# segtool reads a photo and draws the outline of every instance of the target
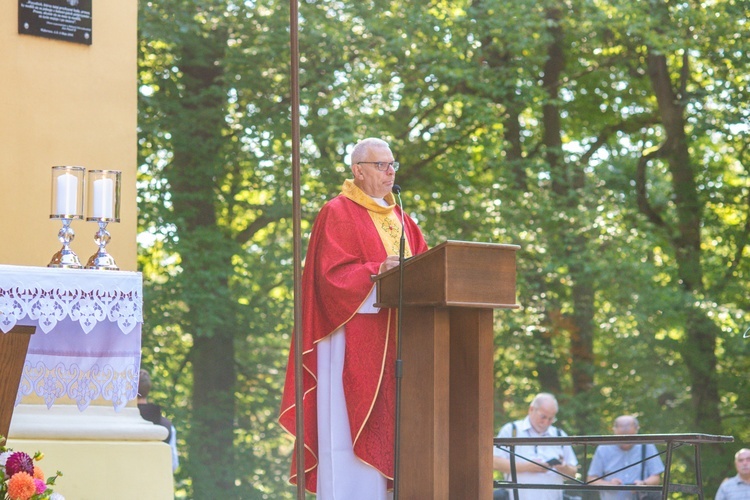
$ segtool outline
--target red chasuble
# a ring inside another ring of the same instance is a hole
[[[356,314],[375,286],[371,278],[388,255],[398,255],[402,215],[391,194],[386,197],[387,207],[380,206],[350,181],[346,181],[339,196],[328,202],[321,210],[313,226],[302,279],[302,319],[304,382],[304,428],[306,489],[314,493],[317,485],[318,444],[317,428],[317,343],[346,324],[346,343],[343,382],[354,452],[362,461],[376,468],[386,477],[391,489],[394,466],[395,406],[396,310],[382,309],[376,314]],[[296,433],[294,343],[292,341],[279,421],[292,436]],[[406,255],[416,255],[428,249],[420,230],[410,217],[405,216],[405,229],[407,245]],[[296,453],[292,461],[290,481],[296,484]]]

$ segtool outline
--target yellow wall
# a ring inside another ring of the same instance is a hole
[[[165,464],[171,464],[171,452],[169,446],[162,442],[140,443],[128,443],[113,441],[81,441],[19,440],[9,439],[7,446],[16,451],[24,451],[31,455],[40,450],[44,455],[44,459],[36,463],[42,470],[47,478],[59,470],[63,474],[52,489],[70,500],[133,500],[137,499],[150,500],[168,500],[173,498],[173,480],[171,474],[156,474],[155,471],[163,470]]]
[[[107,226],[113,238],[107,248],[121,269],[136,271],[136,189],[135,182],[137,158],[137,0],[94,2],[92,16],[93,45],[85,45],[17,33],[18,1],[0,1],[0,144],[0,233],[3,243],[0,247],[0,264],[46,266],[60,245],[56,235],[62,223],[50,219],[51,167],[55,165],[77,165],[92,169],[122,170],[122,190],[121,223]],[[71,224],[77,236],[71,246],[84,265],[97,248],[93,240],[97,224],[83,220]]]

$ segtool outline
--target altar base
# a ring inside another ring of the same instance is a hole
[[[7,446],[17,451],[25,451],[31,455],[40,450],[45,458],[38,464],[48,477],[58,470],[64,474],[58,479],[54,490],[69,499],[82,500],[130,500],[137,498],[152,500],[173,500],[174,486],[171,470],[171,448],[163,441],[167,433],[165,428],[143,420],[136,407],[127,407],[116,413],[110,406],[92,406],[82,413],[73,405],[56,405],[48,410],[42,405],[21,404],[16,409],[11,422],[10,435]]]

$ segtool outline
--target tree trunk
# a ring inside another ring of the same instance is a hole
[[[550,169],[552,188],[557,204],[561,211],[575,210],[578,198],[575,193],[582,185],[582,174],[571,175],[570,168],[578,168],[565,162],[562,153],[562,128],[559,105],[559,87],[563,71],[565,67],[564,39],[561,21],[562,11],[556,7],[548,10],[549,30],[552,39],[548,47],[548,58],[545,64],[542,82],[547,94],[547,100],[543,106],[544,142],[546,159]],[[571,238],[568,235],[581,233],[575,228],[568,227],[565,223],[558,229],[557,240],[565,242],[562,248],[558,248],[559,261],[570,261],[569,270],[574,285],[571,290],[571,299],[573,307],[572,322],[569,329],[570,339],[570,353],[572,360],[573,390],[575,395],[588,393],[593,385],[593,287],[590,276],[584,271],[584,266],[580,259],[585,259],[586,239],[580,236]],[[589,417],[585,411],[575,417],[577,422],[582,422]]]
[[[554,354],[554,347],[551,340],[552,334],[556,328],[550,328],[549,330],[539,329],[535,330],[534,335],[538,343],[541,347],[540,352],[536,357],[536,370],[538,374],[538,379],[541,391],[559,395],[562,390],[562,386],[560,376],[559,364],[556,359],[546,354],[550,353]]]
[[[187,439],[188,453],[186,468],[192,480],[193,499],[235,498],[234,469],[235,366],[234,337],[236,330],[234,309],[229,288],[232,266],[233,242],[217,223],[216,205],[217,185],[223,174],[222,140],[225,112],[225,93],[222,88],[222,62],[227,37],[218,32],[215,37],[185,39],[180,60],[181,80],[181,98],[176,105],[181,107],[170,119],[174,156],[164,172],[171,186],[174,220],[179,238],[176,243],[183,272],[174,279],[180,285],[189,323],[183,328],[194,337],[190,357],[193,372],[192,423]]]
[[[710,320],[703,311],[694,305],[696,295],[705,293],[700,255],[702,206],[698,194],[694,170],[690,155],[685,133],[684,109],[670,79],[666,56],[650,51],[647,58],[648,72],[656,97],[661,120],[666,132],[666,141],[662,148],[664,158],[671,174],[677,220],[671,236],[681,286],[685,293],[685,341],[681,343],[681,352],[690,377],[692,405],[695,412],[695,431],[720,434],[723,428],[720,410],[720,397],[717,376],[716,342],[719,331],[717,325]],[[712,449],[703,464],[722,463],[716,454],[722,454],[723,447]],[[710,481],[719,479],[719,471],[710,467],[707,473]]]
[[[235,404],[233,390],[235,383],[233,331],[216,332],[213,337],[199,337],[194,340],[192,355],[194,383],[193,384],[193,420],[190,444],[190,469],[193,482],[193,499],[236,498],[234,480],[235,476],[233,440]]]
[[[565,64],[563,48],[564,38],[561,23],[562,13],[559,7],[547,9],[547,18],[549,22],[549,33],[552,39],[547,49],[547,60],[544,66],[542,78],[542,85],[547,95],[542,111],[543,115],[543,143],[545,147],[545,158],[549,166],[553,190],[556,195],[566,197],[568,193],[566,166],[562,158],[562,136],[560,110],[558,105],[560,81]]]

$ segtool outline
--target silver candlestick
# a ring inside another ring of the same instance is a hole
[[[109,242],[111,238],[110,234],[106,229],[108,221],[104,220],[97,220],[99,228],[94,237],[95,242],[99,247],[97,252],[90,257],[86,265],[86,269],[94,269],[117,270],[120,268],[116,265],[114,258],[106,252],[106,246]]]
[[[85,168],[76,166],[53,166],[52,171],[52,186],[50,219],[62,219],[62,227],[58,233],[58,238],[63,247],[53,255],[48,267],[65,268],[81,268],[82,266],[77,255],[70,247],[70,243],[74,240],[75,234],[71,226],[71,221],[83,219],[83,192]]]
[[[87,221],[98,223],[99,228],[94,237],[95,242],[98,246],[97,252],[90,257],[85,267],[89,269],[119,270],[116,264],[114,258],[106,251],[106,247],[112,237],[107,230],[108,222],[120,222],[120,204],[121,172],[110,170],[90,170],[88,177],[88,214]]]

